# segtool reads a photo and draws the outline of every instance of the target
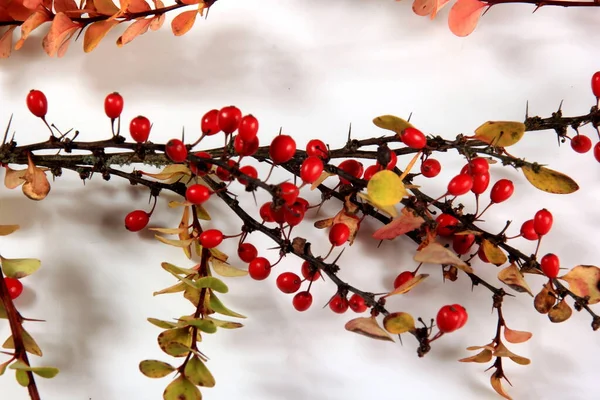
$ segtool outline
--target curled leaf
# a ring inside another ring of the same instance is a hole
[[[533,166],[523,165],[521,169],[527,180],[535,187],[543,191],[554,194],[569,194],[578,190],[579,188],[578,184],[570,177],[562,173],[534,164]]]
[[[16,279],[20,279],[30,275],[37,271],[40,268],[41,264],[40,260],[36,259],[8,259],[0,256],[0,260],[4,274],[8,277]]]
[[[188,361],[184,370],[184,374],[187,379],[193,384],[197,386],[206,387],[215,387],[215,379],[212,374],[201,359],[195,355]]]
[[[509,329],[505,324],[504,329],[504,336],[506,340],[510,343],[516,344],[525,342],[529,340],[532,336],[531,332],[524,331],[520,331]]]
[[[488,240],[483,238],[481,245],[484,253],[489,262],[497,266],[500,266],[506,263],[508,259],[505,253],[496,245],[495,245]]]
[[[389,297],[395,295],[408,293],[411,290],[416,286],[425,280],[429,275],[427,274],[421,274],[414,276],[410,281],[406,282],[384,296],[385,297]]]
[[[173,380],[167,387],[163,393],[163,400],[202,400],[202,396],[198,388],[183,375],[180,375],[177,379]]]
[[[185,11],[176,16],[172,21],[171,27],[173,32],[175,36],[181,36],[188,32],[193,26],[195,22],[198,11],[196,10],[192,10],[190,11]]]
[[[4,182],[5,186],[9,189],[13,189],[21,185],[25,182],[25,174],[27,173],[27,169],[19,170],[14,170],[7,166],[5,168],[6,172]]]
[[[400,202],[400,200],[408,194],[403,182],[399,175],[390,170],[383,170],[374,174],[372,178],[368,181],[367,188],[367,193],[371,201],[380,206],[392,206]]]
[[[158,235],[155,235],[155,238],[160,241],[166,244],[173,246],[182,248],[186,248],[190,246],[194,240],[195,239],[176,240],[172,239],[168,239]]]
[[[525,124],[521,122],[501,121],[487,121],[475,130],[475,139],[482,141],[496,147],[507,147],[516,144],[523,136],[525,132]]]
[[[66,47],[62,45],[68,45],[69,41],[74,33],[82,27],[79,24],[74,22],[67,16],[63,13],[57,13],[54,17],[49,31],[43,40],[43,47],[47,54],[52,57],[56,55],[60,56],[66,51]]]
[[[555,323],[559,323],[563,322],[567,320],[571,317],[572,313],[572,309],[566,301],[567,300],[563,299],[551,308],[548,313],[548,317],[551,322]]]
[[[410,314],[403,312],[396,312],[390,314],[385,317],[383,323],[385,329],[389,332],[393,334],[400,334],[413,331],[415,328],[415,323],[414,318]]]
[[[476,355],[470,357],[464,358],[457,360],[460,362],[469,362],[484,363],[489,362],[492,358],[492,351],[489,349],[485,349]]]
[[[373,119],[373,123],[379,128],[392,131],[399,135],[408,127],[414,127],[409,122],[401,118],[391,115],[383,115]]]
[[[386,341],[395,342],[386,331],[380,327],[375,317],[359,317],[347,322],[345,325],[345,329],[352,332],[374,339]]]
[[[50,185],[48,180],[44,171],[36,166],[33,162],[30,155],[28,155],[28,166],[24,178],[25,182],[22,187],[23,193],[29,198],[36,201],[43,200],[50,191]]]
[[[161,378],[166,376],[175,371],[175,368],[168,363],[156,360],[145,360],[140,362],[139,367],[140,371],[146,376],[150,378]]]
[[[595,304],[600,302],[600,268],[590,265],[579,265],[570,270],[569,272],[560,278],[566,281],[569,285],[569,289],[579,297],[589,297],[588,304]]]
[[[477,0],[458,0],[453,6],[450,11],[448,19],[448,24],[450,29],[456,36],[463,37],[467,36],[473,32],[476,26],[486,4]]]
[[[178,283],[174,285],[159,291],[153,292],[153,296],[158,296],[156,295],[164,294],[175,293],[184,291],[187,285],[183,282],[178,282]]]
[[[520,271],[518,267],[513,263],[511,265],[501,270],[498,274],[498,279],[507,285],[512,289],[518,292],[523,293],[529,293],[532,297],[533,295],[530,288],[523,275]]]
[[[392,220],[391,222],[375,231],[372,236],[376,239],[381,240],[388,239],[392,239],[419,228],[425,222],[423,218],[415,215],[410,211],[408,212],[403,212],[399,217]]]
[[[537,311],[542,314],[547,314],[552,308],[556,302],[556,297],[550,287],[546,284],[539,293],[535,296],[534,301],[534,306]]]
[[[227,263],[217,259],[212,256],[210,260],[211,264],[213,270],[218,274],[225,277],[237,277],[244,276],[248,275],[248,271],[242,270],[234,267]]]
[[[473,269],[450,250],[437,242],[431,242],[425,247],[418,251],[413,258],[415,261],[432,264],[453,265],[462,270],[468,273],[473,273]]]
[[[512,399],[503,388],[501,380],[502,376],[503,376],[502,373],[497,371],[493,373],[490,380],[492,388],[502,397],[508,400],[512,400]]]

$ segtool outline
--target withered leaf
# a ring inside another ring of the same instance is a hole
[[[155,235],[155,238],[160,241],[166,244],[177,247],[183,248],[187,248],[191,245],[194,240],[195,239],[176,240],[172,239],[168,239],[158,235]]]
[[[23,193],[30,199],[37,201],[43,200],[50,191],[51,187],[44,171],[36,166],[33,162],[30,155],[28,155],[28,166],[24,178],[25,182],[22,187]]]
[[[317,229],[322,229],[327,228],[337,223],[342,223],[349,227],[350,232],[349,241],[349,245],[352,245],[357,235],[358,231],[360,227],[360,218],[353,214],[348,212],[344,206],[341,211],[332,218],[323,219],[315,222],[314,225]]]
[[[207,387],[215,387],[215,379],[202,360],[198,356],[193,356],[188,362],[184,370],[184,374],[186,378],[196,386]]]
[[[385,329],[389,332],[393,334],[400,334],[413,331],[415,328],[415,323],[414,318],[410,314],[403,312],[395,312],[386,316],[383,321]]]
[[[523,136],[525,132],[525,124],[521,122],[503,121],[487,121],[475,130],[475,139],[482,141],[496,147],[507,147],[516,144]]]
[[[498,357],[505,357],[509,358],[514,362],[521,365],[527,365],[531,362],[528,358],[515,354],[508,350],[504,344],[500,342],[496,347],[493,353],[493,356]]]
[[[345,326],[346,330],[371,338],[379,340],[394,342],[390,335],[383,329],[379,325],[375,317],[360,317],[347,322]]]
[[[469,362],[484,363],[489,362],[492,358],[492,351],[488,349],[485,349],[476,355],[470,357],[464,358],[457,360],[460,362]]]
[[[57,13],[54,17],[49,31],[43,40],[43,48],[50,57],[56,56],[61,57],[66,51],[69,41],[74,33],[81,28],[81,25],[72,21],[68,16],[63,13]]]
[[[550,288],[545,284],[539,293],[535,296],[534,301],[534,306],[537,311],[542,314],[545,314],[549,312],[556,302],[556,298]]]
[[[183,357],[187,355],[192,342],[192,336],[189,328],[185,327],[186,328],[177,328],[166,330],[160,333],[158,337],[158,342],[159,346],[165,353],[174,357]]]
[[[449,280],[453,282],[457,280],[458,276],[458,269],[454,266],[450,266],[448,267],[443,269],[443,278]]]
[[[482,248],[485,255],[489,262],[497,266],[500,266],[507,262],[507,257],[505,253],[497,246],[492,243],[487,239],[483,239],[481,243]]]
[[[178,227],[183,230],[179,235],[179,239],[183,241],[189,241],[192,237],[189,232],[189,228],[190,222],[189,224],[190,214],[190,207],[185,206],[182,214],[182,218]],[[192,258],[191,248],[192,248],[191,243],[187,246],[183,248],[184,253],[188,259]]]
[[[181,375],[171,382],[167,387],[163,393],[163,400],[202,400],[202,396],[200,390],[191,382],[183,375]]]
[[[551,308],[548,313],[548,317],[551,322],[555,323],[559,323],[563,322],[567,320],[571,317],[572,313],[572,309],[566,301],[567,300],[563,299]]]
[[[600,268],[590,265],[579,265],[570,270],[569,272],[560,278],[566,281],[569,285],[569,289],[578,296],[583,297],[589,296],[588,304],[595,304],[600,302]]]
[[[12,51],[12,47],[13,33],[17,26],[13,24],[13,26],[8,27],[8,29],[1,34],[0,39],[0,58],[9,58]]]
[[[154,17],[152,18],[146,18],[140,19],[129,25],[122,35],[117,39],[117,46],[121,47],[128,43],[132,41],[137,37],[147,32],[150,25],[153,21]],[[172,164],[175,165],[183,165],[181,164]]]
[[[150,173],[139,171],[142,175],[151,177],[155,179],[163,181],[167,181],[167,183],[173,183],[185,176],[191,176],[191,171],[186,165],[182,164],[170,164],[164,168],[161,172],[157,173]]]
[[[499,395],[508,400],[512,400],[512,399],[503,388],[501,380],[502,375],[498,372],[494,372],[491,376],[490,382],[492,387]]]
[[[512,289],[520,293],[529,293],[532,297],[533,294],[530,288],[523,275],[518,268],[513,262],[511,265],[501,270],[498,274],[498,279],[507,285]]]
[[[532,336],[532,332],[523,331],[519,331],[510,329],[505,324],[504,329],[504,336],[506,340],[510,343],[516,344],[525,342],[529,340]]]
[[[226,277],[237,277],[244,276],[248,275],[248,271],[239,269],[234,267],[229,264],[218,259],[213,257],[210,258],[211,265],[214,271],[219,275]]]
[[[389,297],[395,295],[408,293],[411,290],[416,286],[425,280],[429,275],[427,274],[420,274],[413,277],[410,281],[406,282],[384,296],[385,297]]]
[[[562,173],[544,167],[538,166],[535,169],[527,165],[525,165],[521,168],[527,180],[535,187],[546,192],[556,194],[569,194],[578,190],[579,188],[578,184],[570,177]]]
[[[178,282],[178,283],[174,285],[159,291],[153,292],[153,296],[157,296],[157,295],[173,293],[181,292],[185,290],[187,286],[184,282]]]
[[[83,43],[84,52],[88,53],[94,50],[106,35],[112,28],[121,22],[117,20],[106,20],[104,21],[98,21],[91,24],[87,29],[84,35],[84,45]]]
[[[139,367],[140,371],[146,376],[150,378],[161,378],[166,376],[175,371],[175,368],[169,364],[158,360],[145,360],[140,362]]]
[[[34,30],[44,23],[52,20],[52,18],[48,11],[44,9],[40,9],[31,14],[25,21],[21,26],[21,37],[15,45],[15,50],[19,50],[23,46],[25,41]],[[55,2],[56,12],[62,12],[58,6],[62,1],[68,4],[68,0],[58,0]]]
[[[431,242],[425,247],[416,253],[413,259],[418,262],[428,263],[432,264],[453,265],[462,270],[468,273],[473,273],[473,269],[450,250],[439,243],[435,242]]]
[[[406,208],[404,208],[400,216],[394,219],[389,223],[373,233],[372,237],[379,240],[392,239],[419,228],[426,221],[421,217],[416,215],[409,211],[405,212]]]
[[[4,181],[5,186],[9,189],[13,189],[21,185],[25,182],[25,176],[27,172],[27,169],[19,170],[15,170],[7,166],[5,168],[6,173]]]
[[[188,32],[193,26],[199,11],[195,10],[190,11],[185,11],[176,16],[172,21],[171,27],[173,32],[175,36],[181,36]]]

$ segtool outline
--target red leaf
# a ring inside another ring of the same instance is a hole
[[[23,6],[31,10],[34,10],[38,8],[38,6],[42,5],[43,1],[44,0],[23,0]]]
[[[71,36],[76,30],[80,28],[79,24],[75,23],[63,13],[58,13],[55,17],[48,33],[43,40],[43,47],[47,54],[52,57],[56,55],[64,42],[69,40]]]
[[[10,16],[15,20],[20,20],[24,21],[35,11],[30,9],[29,9],[24,6],[22,0],[14,0],[6,5],[6,9]]]
[[[25,41],[29,36],[32,31],[36,29],[42,24],[46,22],[51,21],[51,17],[46,10],[38,10],[31,15],[21,26],[21,38],[17,42],[14,49],[18,50],[22,47]]]
[[[10,21],[14,19],[11,17],[9,12],[6,6],[4,5],[0,5],[0,19],[6,21]]]
[[[416,216],[411,212],[407,212],[402,214],[402,215],[373,233],[373,238],[381,240],[388,239],[392,239],[404,234],[412,231],[420,227],[425,222],[423,218]]]
[[[198,11],[196,10],[192,10],[190,11],[186,11],[181,13],[174,18],[172,22],[172,30],[175,36],[181,36],[188,32],[192,28],[196,18]]]
[[[78,6],[74,0],[55,0],[54,2],[54,6],[55,10],[57,13],[78,10]]]
[[[486,4],[478,0],[458,0],[453,6],[450,11],[448,19],[449,29],[456,35],[463,38],[473,32],[476,26]]]
[[[84,48],[84,52],[88,53],[94,50],[97,46],[110,30],[120,22],[116,20],[108,20],[104,21],[99,21],[94,23],[89,26],[85,33],[83,46]]]
[[[119,12],[119,9],[112,0],[94,0],[93,2],[95,7],[98,12],[99,13],[105,15],[111,15],[111,16]]]
[[[128,27],[122,35],[122,36],[118,38],[117,43],[118,46],[121,47],[135,39],[136,37],[146,33],[150,25],[154,18],[147,18],[145,19],[141,19],[136,21]]]
[[[12,40],[13,32],[17,26],[15,25],[8,28],[0,38],[0,58],[7,58],[10,56],[12,47]]]
[[[127,8],[128,12],[135,13],[143,12],[151,10],[151,8],[149,4],[144,0],[131,0]]]

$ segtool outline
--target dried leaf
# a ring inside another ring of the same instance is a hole
[[[505,357],[509,358],[514,362],[521,365],[529,365],[531,361],[528,358],[517,355],[508,350],[504,344],[500,342],[496,347],[495,351],[493,352],[493,356],[498,357]]]
[[[17,26],[13,25],[8,28],[0,37],[0,58],[7,58],[11,56],[12,45],[13,33]]]
[[[181,375],[176,379],[174,380],[168,385],[163,394],[163,400],[202,400],[202,396],[198,388],[191,382],[182,375]]]
[[[501,270],[498,274],[498,279],[507,285],[512,289],[518,292],[523,293],[529,293],[532,297],[533,294],[530,288],[523,275],[518,268],[513,262],[511,265]]]
[[[5,362],[0,364],[0,376],[2,376],[5,372],[8,366],[12,361],[13,360],[9,360]]]
[[[326,171],[323,171],[320,176],[311,186],[311,191],[317,189],[319,185],[320,185],[328,178],[335,175]]]
[[[507,147],[516,144],[523,136],[525,132],[525,124],[521,122],[503,121],[487,121],[475,130],[475,139],[482,141],[496,147]]]
[[[564,174],[541,166],[531,167],[527,165],[521,166],[521,168],[527,180],[535,187],[543,191],[554,194],[569,194],[578,190],[579,188],[578,184],[571,178]]]
[[[468,362],[485,363],[489,362],[492,358],[492,351],[488,349],[485,349],[476,355],[470,357],[464,358],[457,360],[460,362]]]
[[[189,221],[190,217],[190,207],[185,206],[183,211],[181,220],[179,226],[179,228],[183,230],[179,235],[179,239],[184,241],[189,240],[192,238],[188,229],[189,225],[190,225]],[[184,253],[190,260],[192,256],[191,250],[191,244],[183,248]]]
[[[3,303],[0,300],[0,319],[7,319],[7,313]]]
[[[179,228],[148,228],[148,230],[153,231],[154,231],[165,234],[177,235],[185,231],[185,229]]]
[[[374,174],[367,184],[367,194],[372,202],[380,206],[392,206],[400,202],[402,198],[408,195],[408,193],[399,175],[390,170],[383,170]]]
[[[196,205],[192,206],[194,207],[196,211],[196,215],[198,219],[208,221],[212,220],[211,219],[211,218],[207,211],[204,209],[202,205]]]
[[[210,298],[209,304],[211,309],[220,314],[238,318],[247,318],[243,315],[235,312],[231,310],[224,306],[222,302],[217,298],[217,296],[211,293]]]
[[[532,333],[530,332],[524,331],[520,331],[509,329],[505,324],[504,329],[504,336],[506,340],[510,343],[518,344],[519,343],[523,343],[527,341],[532,337]]]
[[[54,0],[53,4],[56,12],[64,12],[78,10],[79,8],[76,3],[75,0]]]
[[[535,296],[534,301],[534,306],[537,311],[542,314],[548,313],[552,308],[556,302],[556,297],[550,287],[546,283],[540,292]]]
[[[491,375],[491,377],[490,382],[493,389],[502,397],[508,400],[512,400],[512,398],[507,394],[502,385],[501,378],[502,377],[501,373],[495,372]]]
[[[21,227],[18,225],[0,225],[0,236],[6,236],[11,234],[18,230]]]
[[[374,339],[386,341],[395,342],[388,333],[380,327],[375,317],[360,317],[349,321],[345,325],[345,329],[352,332]]]
[[[129,0],[128,3],[127,7],[127,11],[131,13],[140,13],[150,11],[151,9],[150,5],[144,0]]]
[[[189,328],[185,327],[186,328],[177,328],[166,330],[160,333],[158,337],[158,342],[159,346],[165,353],[174,357],[182,357],[187,355],[192,342],[192,336]]]
[[[437,0],[414,0],[412,7],[413,11],[416,15],[422,16],[426,16],[431,14],[434,10],[436,6]]]
[[[21,26],[21,37],[15,45],[15,50],[19,50],[23,46],[25,41],[34,30],[44,23],[53,20],[49,14],[46,10],[37,10],[28,17]],[[55,4],[56,9],[57,7],[57,12],[64,12],[59,10],[61,1],[64,2],[68,2],[68,0],[58,0]]]
[[[30,155],[28,155],[28,167],[24,177],[25,181],[22,187],[23,193],[29,198],[36,201],[39,201],[44,199],[50,191],[50,185],[48,180],[44,171],[36,166],[33,162]]]
[[[415,287],[426,279],[430,275],[426,274],[420,274],[413,277],[410,281],[406,282],[384,296],[385,297],[389,297],[394,295],[403,294],[407,293]]]
[[[184,291],[186,287],[186,284],[182,282],[178,282],[178,283],[174,285],[159,291],[153,292],[153,296],[155,296],[163,294],[175,293]]]
[[[389,332],[393,334],[400,334],[413,331],[415,328],[415,323],[414,319],[410,314],[403,312],[396,312],[390,314],[385,317],[383,322],[385,329]]]
[[[455,266],[451,266],[446,269],[445,267],[443,270],[443,279],[445,280],[449,280],[452,282],[456,281],[458,278],[458,270]]]
[[[94,0],[94,4],[97,11],[101,14],[105,15],[109,15],[111,16],[116,14],[120,11],[119,9],[112,0]]]
[[[38,8],[38,6],[40,6],[45,2],[42,0],[22,0],[22,4],[27,8],[33,10]]]
[[[570,270],[569,272],[560,278],[566,281],[569,285],[569,289],[575,294],[580,297],[589,297],[588,304],[595,304],[600,302],[600,268],[590,265],[579,265]]]
[[[563,300],[559,302],[551,308],[548,313],[548,317],[552,323],[559,323],[563,322],[567,320],[571,317],[572,313],[572,309],[564,298]]]
[[[487,239],[483,239],[481,243],[482,248],[485,255],[489,262],[497,266],[500,266],[507,262],[507,257],[505,253],[497,246],[493,244]]]
[[[41,264],[40,260],[36,259],[26,258],[28,259],[8,259],[0,256],[0,261],[2,265],[2,269],[5,275],[10,278],[19,279],[30,275],[36,272],[40,268]]]
[[[181,327],[179,324],[173,322],[161,320],[154,318],[148,318],[147,321],[156,326],[163,329],[169,329]]]
[[[153,17],[150,24],[150,29],[154,31],[161,29],[161,28],[164,23],[166,16],[164,12],[163,14]]]
[[[414,127],[409,122],[401,118],[391,115],[385,115],[374,118],[373,122],[377,127],[395,132],[399,136],[405,129],[409,127]]]
[[[379,240],[392,239],[421,227],[421,226],[425,221],[422,217],[414,215],[411,211],[404,212],[405,208],[400,216],[394,219],[389,223],[373,233],[372,237]]]
[[[147,32],[149,27],[153,20],[153,18],[147,18],[143,19],[140,19],[131,24],[117,40],[117,46],[121,47],[135,39],[137,37]],[[182,165],[180,164],[174,164],[177,165]]]
[[[213,249],[209,249],[210,252],[213,257],[223,262],[225,262],[228,260],[228,256],[216,248],[211,248]]]
[[[472,351],[484,349],[487,349],[493,352],[495,349],[493,345],[494,345],[493,341],[492,343],[482,346],[471,346],[466,348],[467,350]]]
[[[92,23],[87,29],[84,36],[84,45],[83,43],[84,52],[88,53],[94,50],[98,45],[101,41],[112,28],[120,23],[119,21],[115,20],[106,20]]]
[[[193,26],[195,22],[197,14],[198,14],[197,10],[193,10],[189,11],[185,11],[176,16],[172,21],[171,27],[173,32],[175,36],[181,36],[188,32]]]
[[[75,23],[67,16],[63,13],[57,13],[54,18],[48,33],[43,40],[43,47],[47,54],[52,57],[58,54],[63,44],[67,43],[75,32],[77,30],[82,27],[79,24]]]
[[[182,164],[170,164],[163,169],[160,173],[150,173],[138,171],[143,175],[151,177],[155,179],[165,181],[173,179],[178,180],[185,176],[191,176],[191,171],[186,165]]]
[[[428,263],[432,264],[453,265],[462,270],[468,273],[473,273],[473,269],[457,256],[451,250],[436,242],[432,242],[416,253],[413,259],[418,262]]]
[[[458,232],[454,232],[453,235],[463,235],[461,236],[468,235],[481,236],[482,234],[482,232],[481,231],[469,230],[465,230]]]
[[[186,248],[190,246],[194,239],[179,240],[169,239],[163,237],[155,234],[155,238],[164,243],[173,246],[182,248]]]
[[[31,354],[41,357],[43,355],[41,349],[35,341],[28,332],[23,329],[22,334],[23,343],[26,351]],[[6,349],[14,349],[14,343],[13,338],[11,335],[5,342],[2,347]]]
[[[150,378],[162,378],[168,375],[177,369],[176,368],[167,363],[161,361],[155,360],[145,360],[140,362],[139,367],[140,371],[146,376]]]
[[[448,24],[450,29],[456,36],[463,37],[467,36],[474,31],[475,28],[486,4],[476,0],[458,0],[453,6],[450,11],[448,19]]]
[[[434,8],[432,13],[431,14],[431,20],[433,20],[436,16],[439,11],[447,4],[448,4],[450,0],[437,0]]]
[[[56,54],[58,58],[59,58],[63,57],[66,53],[70,44],[71,39],[72,39],[75,34],[79,29],[73,29],[66,37],[62,44],[60,46]]]
[[[13,189],[23,184],[25,181],[24,177],[27,172],[27,169],[19,170],[14,170],[7,166],[5,168],[6,171],[4,183],[8,189]]]
[[[210,258],[211,265],[214,271],[218,274],[225,277],[237,277],[249,275],[247,271],[236,268],[227,263],[217,259],[213,257]]]

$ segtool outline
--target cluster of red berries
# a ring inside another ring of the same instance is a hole
[[[576,152],[581,153],[587,153],[591,149],[592,145],[591,140],[586,136],[581,135],[578,133],[575,137],[571,139],[571,146]],[[600,105],[600,70],[599,72],[594,73],[591,80],[591,86],[593,94],[596,98],[599,105]],[[600,141],[594,145],[593,153],[596,160],[600,163]],[[598,133],[600,137],[600,131],[596,127]]]

